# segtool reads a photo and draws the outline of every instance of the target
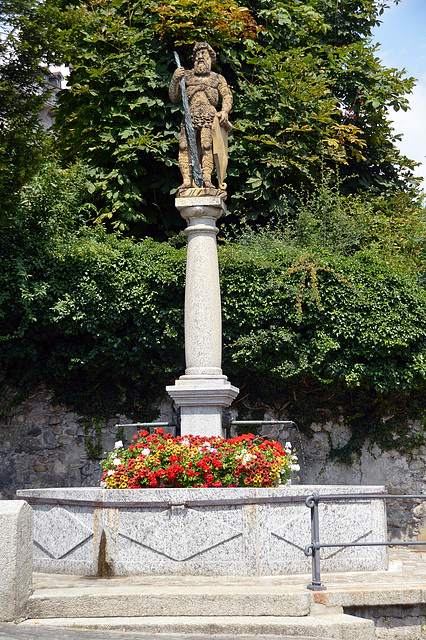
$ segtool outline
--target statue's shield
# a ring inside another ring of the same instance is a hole
[[[219,189],[226,190],[227,185],[224,181],[228,163],[228,132],[232,129],[232,125],[228,124],[227,128],[220,126],[218,117],[216,115],[213,122],[212,131],[213,153],[218,180]]]

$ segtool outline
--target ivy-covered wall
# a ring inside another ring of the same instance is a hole
[[[349,463],[367,439],[387,451],[396,447],[405,453],[424,442],[423,432],[412,432],[409,420],[424,422],[426,407],[426,290],[416,276],[366,249],[347,255],[327,250],[309,251],[291,246],[277,235],[255,235],[248,244],[223,241],[219,247],[223,312],[223,369],[241,392],[236,405],[241,415],[270,408],[277,415],[295,420],[308,435],[311,423],[342,417],[352,436],[341,446],[331,448],[332,457]],[[0,237],[4,258],[0,264],[1,304],[1,371],[3,387],[19,388],[22,397],[42,381],[54,392],[55,401],[74,406],[79,414],[98,419],[121,413],[146,422],[156,417],[155,401],[184,369],[183,312],[185,249],[147,239],[138,243],[83,226],[78,233],[33,239],[30,228],[16,228]]]

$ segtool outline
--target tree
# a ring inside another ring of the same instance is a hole
[[[0,5],[0,208],[3,214],[8,210],[14,197],[21,187],[39,168],[49,150],[49,140],[39,120],[38,115],[49,92],[44,66],[54,61],[56,22],[59,17],[59,11],[50,0],[42,3],[34,0],[1,0]]]
[[[180,226],[171,195],[179,182],[176,158],[182,107],[169,104],[167,89],[174,66],[172,51],[176,47],[187,65],[194,41],[206,40],[220,51],[218,68],[227,77],[235,96],[228,182],[232,212],[240,218],[254,220],[282,213],[283,199],[292,200],[300,187],[311,188],[325,164],[332,172],[339,166],[348,192],[372,190],[378,193],[407,187],[413,164],[398,152],[395,145],[396,138],[387,120],[388,107],[407,109],[406,92],[410,91],[414,81],[395,69],[386,69],[378,59],[369,35],[386,3],[369,0],[350,0],[339,4],[332,0],[286,1],[248,0],[243,4],[238,0],[115,0],[81,0],[79,25],[64,32],[74,67],[68,92],[64,92],[57,118],[65,160],[81,157],[91,165],[94,198],[101,203],[102,214],[120,228],[131,226],[133,233],[147,232],[162,234]]]

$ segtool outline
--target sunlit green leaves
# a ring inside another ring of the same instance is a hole
[[[195,0],[133,1],[80,0],[79,8],[74,10],[75,22],[61,32],[74,68],[68,92],[64,92],[57,120],[65,159],[82,158],[93,167],[94,200],[100,205],[102,217],[118,228],[165,238],[182,226],[173,204],[174,193],[181,180],[177,165],[177,144],[182,114],[181,105],[170,105],[167,90],[174,68],[173,49],[177,48],[184,66],[189,67],[193,42],[204,40],[213,45],[219,53],[216,70],[224,74],[234,93],[228,174],[229,209],[234,221],[265,221],[280,213],[284,197],[290,200],[301,187],[311,188],[319,180],[324,163],[334,172],[340,166],[343,189],[349,193],[367,192],[373,194],[412,189],[412,163],[397,151],[394,134],[388,121],[388,108],[405,108],[413,82],[401,72],[383,67],[369,38],[384,3],[371,0],[352,0],[338,4],[333,0],[281,0]]]
[[[8,0],[0,2],[0,216],[4,216],[12,205],[13,200],[20,188],[38,169],[49,152],[50,142],[39,119],[39,113],[50,94],[45,71],[40,65],[45,65],[54,59],[56,32],[54,24],[59,14],[54,2],[49,0],[41,3],[30,0]]]

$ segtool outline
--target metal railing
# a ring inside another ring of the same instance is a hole
[[[123,428],[125,427],[138,429],[142,428],[149,429],[153,431],[157,428],[162,428],[179,429],[180,425],[179,417],[178,416],[174,419],[167,422],[142,422],[121,424],[117,424],[115,428]],[[292,426],[297,427],[296,422],[289,420],[231,420],[225,426],[231,427],[236,426]]]
[[[150,509],[172,509],[180,507],[188,508],[207,507],[238,506],[295,503],[304,503],[306,499],[306,495],[293,496],[272,496],[237,498],[209,499],[202,500],[193,499],[176,502],[170,500],[158,501],[110,501],[88,500],[77,498],[59,498],[36,496],[15,495],[13,499],[26,501],[30,504],[39,505],[64,506],[72,506],[102,508]]]
[[[327,588],[321,583],[320,562],[320,552],[321,548],[376,546],[425,546],[426,542],[413,541],[397,542],[391,542],[379,541],[375,542],[333,543],[321,543],[319,537],[319,501],[354,500],[394,499],[398,500],[405,499],[417,499],[426,500],[426,494],[414,495],[391,495],[387,493],[372,494],[353,494],[321,495],[316,493],[307,497],[305,501],[306,506],[311,509],[311,543],[305,547],[304,551],[305,555],[312,558],[312,583],[306,587],[314,591],[321,591]]]

